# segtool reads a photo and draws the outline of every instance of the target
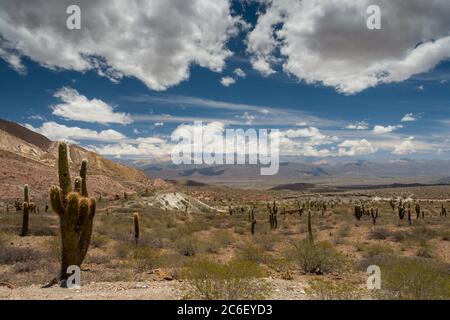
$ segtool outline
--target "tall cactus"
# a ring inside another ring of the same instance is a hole
[[[255,226],[257,221],[256,221],[254,213],[254,209],[253,206],[250,210],[249,214],[250,216],[251,230],[251,234],[254,235],[255,231]]]
[[[312,243],[314,241],[313,232],[312,233],[311,217],[311,210],[308,210],[308,222],[307,220],[308,226],[308,231],[309,239]]]
[[[134,225],[135,241],[136,245],[137,245],[139,241],[140,229],[140,225],[139,212],[138,214],[137,212],[133,214]]]
[[[68,155],[68,149],[66,143],[60,142],[58,148],[58,165],[59,187],[53,186],[50,190],[50,200],[52,208],[58,215],[60,219],[60,226],[62,242],[62,252],[61,271],[60,280],[66,280],[70,274],[67,273],[67,268],[72,265],[81,266],[89,247],[92,233],[93,221],[96,210],[96,205],[95,198],[89,198],[88,196],[86,180],[87,176],[87,161],[83,160],[81,167],[80,176],[75,179],[74,187],[75,191],[72,191],[72,184],[70,174],[70,169]]]
[[[30,209],[32,206],[29,199],[29,189],[28,185],[24,185],[24,201],[22,206],[23,208],[23,217],[22,224],[21,237],[27,236],[28,232],[29,224],[29,217]]]

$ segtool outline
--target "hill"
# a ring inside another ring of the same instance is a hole
[[[57,159],[57,143],[16,123],[0,119],[0,199],[22,198],[23,184],[29,184],[34,198],[42,198],[46,197],[48,189],[51,185],[57,183],[57,173],[55,167]],[[105,196],[119,194],[125,192],[132,193],[138,189],[150,186],[150,180],[142,171],[117,163],[71,143],[69,147],[70,155],[70,164],[73,171],[73,176],[77,175],[82,160],[86,158],[89,162],[89,178],[88,182],[90,190],[97,195],[101,194]]]

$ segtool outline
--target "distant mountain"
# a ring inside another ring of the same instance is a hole
[[[57,142],[52,141],[43,136],[15,123],[0,119],[0,199],[22,198],[23,184],[29,184],[32,195],[37,198],[45,197],[50,186],[57,183],[57,172],[55,167],[57,159]],[[86,150],[76,145],[69,145],[69,151],[71,168],[74,176],[78,175],[78,171],[82,160],[86,158],[89,162],[89,175],[88,184],[92,194],[101,194],[105,195],[122,194],[126,192],[132,192],[136,189],[150,184],[149,178],[140,170],[123,165],[104,158],[96,153]]]
[[[204,183],[211,183],[252,187],[269,187],[293,184],[292,188],[302,187],[302,184],[307,183],[337,186],[378,184],[389,185],[397,183],[406,184],[418,183],[429,184],[446,182],[441,180],[450,175],[450,160],[419,160],[401,159],[399,160],[377,161],[363,160],[359,161],[315,164],[311,163],[302,163],[286,162],[280,163],[278,174],[273,176],[260,176],[260,166],[252,165],[220,165],[216,166],[196,165],[181,165],[177,166],[170,163],[151,164],[140,168],[149,176],[172,180],[182,180],[187,178]]]

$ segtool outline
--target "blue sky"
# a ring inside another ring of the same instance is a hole
[[[146,43],[136,43],[142,57],[152,56],[144,61],[134,57],[135,50],[124,48],[122,43],[109,44],[107,35],[115,31],[105,31],[99,43],[84,47],[97,58],[95,62],[82,60],[80,43],[64,35],[68,32],[80,32],[82,41],[92,37],[90,25],[79,31],[48,25],[44,16],[62,14],[38,6],[24,9],[25,13],[38,15],[36,26],[27,31],[37,37],[43,37],[55,44],[39,47],[22,31],[30,25],[14,16],[13,10],[7,2],[0,2],[0,82],[1,118],[18,122],[53,139],[66,139],[108,156],[163,157],[170,146],[169,135],[180,125],[188,126],[195,120],[219,123],[225,128],[279,128],[286,137],[280,149],[283,154],[306,160],[428,158],[449,158],[448,137],[450,122],[450,47],[447,43],[450,26],[447,18],[438,18],[430,28],[426,11],[419,14],[411,8],[397,23],[399,28],[415,18],[417,30],[405,31],[405,43],[399,43],[395,50],[383,44],[392,41],[391,23],[371,40],[372,35],[358,29],[365,16],[344,21],[346,10],[354,10],[362,6],[354,1],[345,1],[345,6],[334,11],[342,18],[324,22],[317,16],[305,30],[294,22],[310,8],[284,0],[263,3],[222,1],[222,7],[207,10],[217,10],[216,17],[193,17],[189,25],[199,24],[196,37],[191,42],[183,32],[183,22],[170,31],[180,38],[165,48],[166,25],[159,22],[151,23],[159,1],[153,0],[146,9],[150,12],[147,23],[151,32],[161,31],[162,36],[152,39],[151,45],[168,51],[147,51]],[[79,1],[82,12],[97,12],[86,3]],[[143,36],[131,32],[117,35],[132,39]],[[371,75],[368,70],[389,74],[386,78]],[[350,43],[330,41],[345,36]],[[176,10],[183,10],[176,1],[170,1]],[[385,16],[398,9],[388,6]],[[212,23],[222,17],[228,24]],[[450,11],[450,4],[436,2]],[[311,1],[316,9],[323,1]],[[324,12],[334,9],[324,5]],[[358,30],[354,36],[349,26]],[[66,53],[66,48],[80,52]],[[227,79],[234,83],[225,86]],[[130,31],[138,26],[130,25]],[[347,53],[349,46],[355,47]]]

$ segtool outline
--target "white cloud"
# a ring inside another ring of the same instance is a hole
[[[52,140],[57,141],[64,140],[73,142],[76,141],[119,141],[127,138],[121,133],[111,129],[100,131],[98,131],[76,127],[70,127],[53,122],[44,122],[40,128],[36,128],[26,123],[26,127],[31,130],[43,135]]]
[[[244,120],[246,125],[251,125],[256,118],[256,116],[251,114],[248,112],[243,112],[245,113],[241,116],[238,117]]]
[[[233,72],[237,77],[245,78],[246,76],[245,72],[240,68],[236,68]]]
[[[379,135],[393,132],[395,130],[400,128],[404,128],[403,127],[402,125],[391,126],[393,125],[387,126],[376,125],[373,129],[373,133]]]
[[[46,120],[45,117],[44,117],[40,115],[32,115],[28,117],[28,119],[33,120],[37,120],[44,121]]]
[[[223,86],[228,87],[231,85],[235,84],[236,80],[234,78],[230,77],[226,76],[228,77],[222,77],[220,81]]]
[[[404,155],[416,152],[416,149],[414,141],[414,137],[409,137],[409,138],[404,140],[402,143],[395,147],[392,153],[396,155]]]
[[[367,130],[368,128],[368,123],[363,121],[359,122],[357,122],[349,124],[345,127],[346,129],[353,130]]]
[[[99,99],[95,99],[90,100],[85,96],[80,94],[74,89],[67,87],[63,87],[56,92],[54,96],[63,102],[52,107],[53,111],[52,114],[71,120],[101,123],[105,124],[110,123],[128,124],[132,122],[131,118],[126,113],[115,113],[112,106],[111,106]]]
[[[353,94],[382,83],[402,82],[413,75],[431,71],[436,65],[450,57],[450,37],[448,33],[450,26],[450,2],[446,0],[436,0],[428,3],[425,11],[422,0],[399,0],[395,1],[385,0],[343,0],[339,1],[319,0],[269,0],[267,9],[258,18],[256,26],[247,36],[247,50],[250,55],[253,68],[259,71],[266,76],[275,72],[275,65],[281,65],[284,71],[307,83],[318,83],[336,88],[337,91],[347,94]],[[382,11],[382,29],[373,31],[366,28],[366,9],[373,4],[378,4]]]
[[[422,91],[426,88],[422,85],[420,85],[416,87],[418,88],[417,89],[421,91]]]
[[[100,75],[117,81],[126,76],[132,76],[141,80],[150,88],[156,90],[164,90],[189,78],[189,67],[193,64],[218,72],[224,70],[225,60],[233,54],[226,46],[227,41],[238,32],[238,28],[244,25],[239,17],[232,17],[229,0],[206,0],[172,1],[161,0],[143,1],[101,0],[97,1],[85,0],[76,1],[82,10],[81,31],[68,30],[65,26],[66,8],[74,1],[66,0],[0,1],[0,34],[20,55],[26,56],[48,68],[81,71],[95,70]],[[12,56],[3,57],[11,62]],[[21,65],[13,61],[15,66]]]
[[[164,122],[157,122],[153,125],[156,127],[160,127],[164,126]]]
[[[20,74],[25,75],[27,72],[26,68],[22,63],[19,55],[18,55],[13,51],[6,48],[4,48],[0,47],[0,58],[6,61],[10,66],[13,69]]]
[[[339,156],[350,156],[369,155],[374,153],[378,151],[379,150],[370,143],[370,142],[365,139],[360,139],[362,140],[347,140],[339,144],[339,150],[338,152]]]
[[[417,116],[412,113],[408,113],[406,114],[405,114],[403,118],[402,117],[401,122],[412,122],[417,120]]]

